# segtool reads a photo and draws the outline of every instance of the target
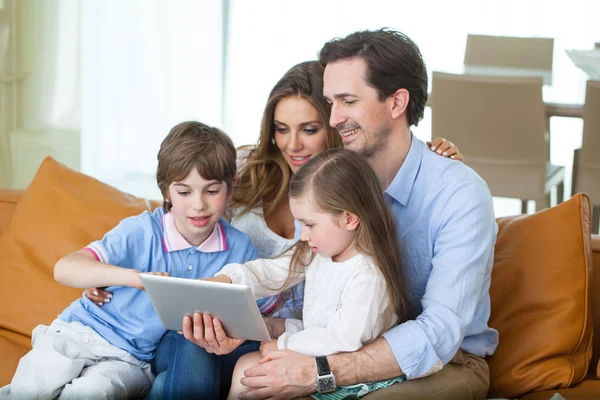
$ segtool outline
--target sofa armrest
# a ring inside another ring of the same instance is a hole
[[[15,208],[19,200],[24,192],[23,190],[7,189],[0,189],[0,236],[1,236],[8,222],[12,216]]]

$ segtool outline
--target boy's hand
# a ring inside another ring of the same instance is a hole
[[[139,277],[141,275],[147,275],[164,276],[168,277],[170,275],[166,272],[146,272],[144,273],[138,273],[135,280],[134,281],[132,287],[142,290],[146,290],[145,289]]]
[[[278,350],[277,344],[277,340],[272,340],[270,341],[265,341],[261,342],[260,349],[261,356],[264,358],[269,352],[273,351]]]
[[[430,142],[426,142],[427,146],[433,151],[440,155],[459,161],[463,161],[463,156],[460,152],[458,148],[450,141],[444,138],[437,138]]]
[[[183,321],[183,333],[185,338],[195,344],[205,349],[207,352],[219,355],[228,354],[246,341],[243,339],[237,339],[228,337],[224,330],[220,321],[208,314],[193,313],[193,319],[188,315],[184,316]]]
[[[88,288],[85,292],[85,296],[95,304],[101,307],[103,305],[110,302],[113,295],[109,292],[102,289],[106,288]]]

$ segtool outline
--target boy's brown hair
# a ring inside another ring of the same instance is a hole
[[[221,130],[196,121],[186,121],[173,127],[162,143],[157,156],[158,164],[156,176],[158,186],[164,198],[163,207],[168,212],[172,207],[172,203],[168,201],[169,187],[172,183],[182,181],[195,167],[204,180],[218,180],[227,184],[228,193],[231,193],[236,172],[236,150],[230,138]]]

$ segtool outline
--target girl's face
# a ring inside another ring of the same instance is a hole
[[[291,96],[279,100],[274,111],[274,134],[275,142],[292,171],[294,173],[312,157],[325,150],[327,141],[327,130],[318,112],[308,100],[298,96]]]
[[[358,254],[355,243],[359,221],[358,217],[351,213],[343,212],[339,215],[334,215],[324,212],[317,207],[310,200],[311,194],[298,198],[290,198],[290,207],[294,218],[300,221],[301,225],[301,231],[300,240],[308,242],[310,247],[313,252],[318,252],[321,257],[330,258],[335,262],[344,262]]]
[[[227,183],[216,180],[205,180],[199,173],[195,167],[182,182],[173,182],[169,187],[168,200],[174,205],[170,211],[174,217],[176,228],[191,245],[198,246],[208,238],[213,231],[215,225],[222,216],[225,210],[226,203],[228,196]]]

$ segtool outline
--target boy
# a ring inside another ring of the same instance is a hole
[[[48,326],[40,325],[32,333],[32,350],[22,358],[10,385],[2,390],[10,398],[98,398],[120,398],[143,397],[148,393],[154,379],[149,363],[160,340],[165,331],[139,279],[140,274],[166,275],[194,279],[211,277],[227,263],[240,263],[257,258],[257,254],[249,238],[222,219],[236,172],[236,151],[230,139],[221,131],[198,122],[184,122],[174,127],[162,143],[158,155],[157,182],[164,199],[163,207],[125,220],[99,240],[57,261],[54,273],[55,279],[65,285],[83,288],[108,286],[114,297],[102,307],[98,307],[85,296],[75,301]],[[260,308],[269,308],[274,299],[259,300]]]

